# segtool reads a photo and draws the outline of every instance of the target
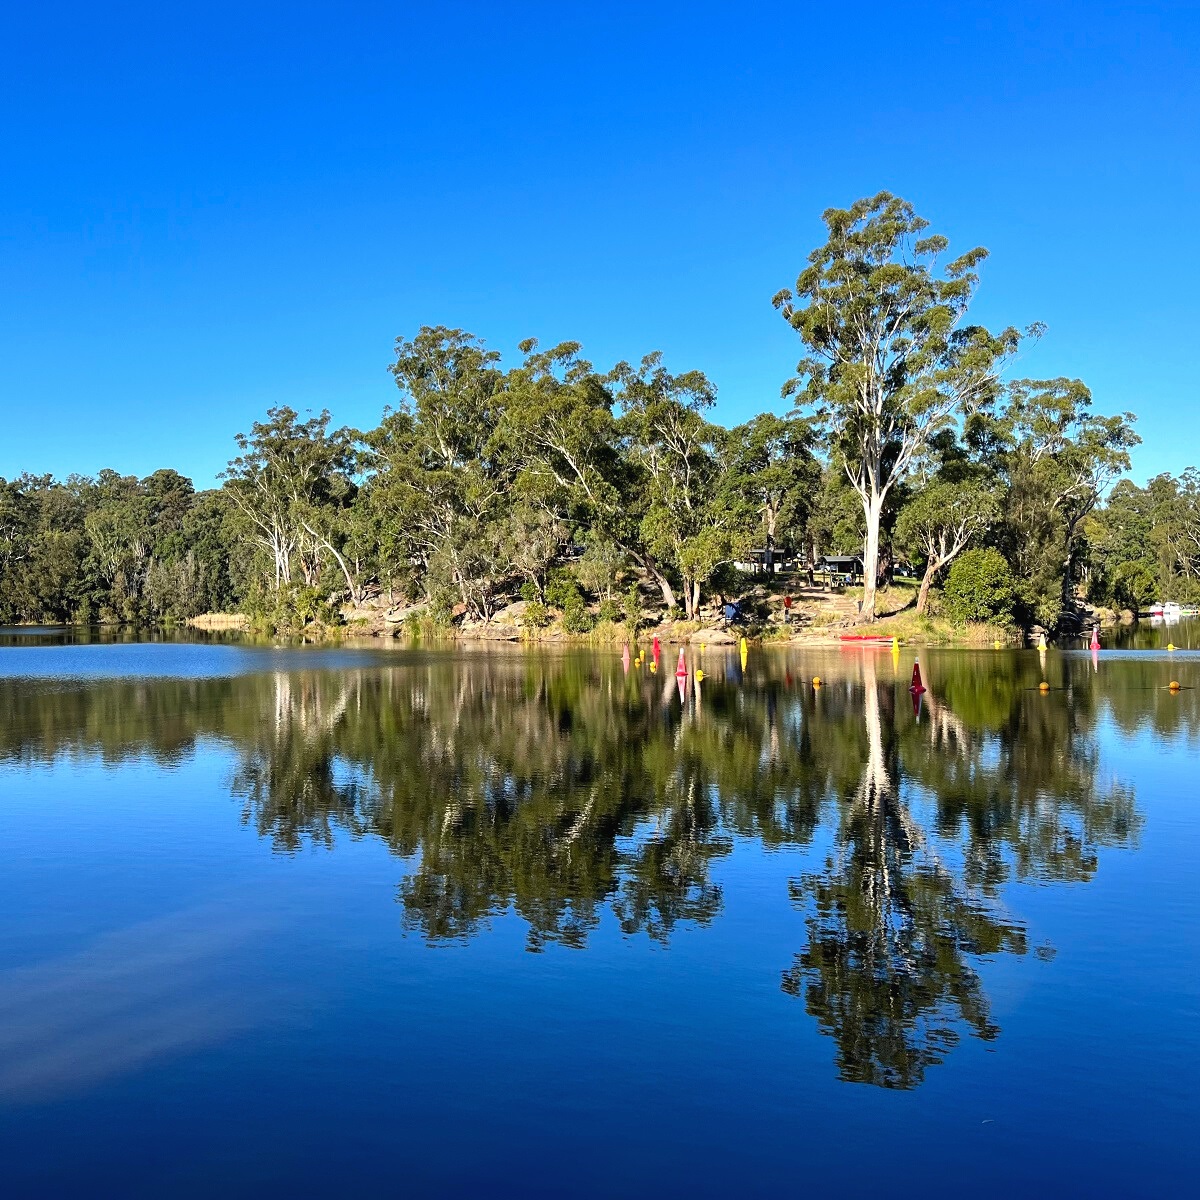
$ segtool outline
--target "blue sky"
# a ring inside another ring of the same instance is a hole
[[[884,188],[903,195],[960,249],[980,243],[991,249],[974,315],[992,325],[1046,321],[1049,333],[1020,363],[1020,374],[1081,376],[1093,389],[1097,410],[1139,413],[1135,477],[1198,463],[1195,350],[1200,303],[1191,279],[1200,253],[1200,6],[1193,4],[621,4],[222,4],[8,5],[0,38],[0,473],[178,469],[208,486],[233,452],[233,436],[275,404],[332,409],[336,423],[370,427],[396,395],[387,367],[395,337],[437,322],[471,329],[507,354],[524,337],[579,340],[600,366],[661,348],[673,369],[701,368],[718,384],[718,418],[732,424],[778,400],[800,346],[769,302],[821,239],[820,211]]]

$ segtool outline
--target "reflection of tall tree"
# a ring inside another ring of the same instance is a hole
[[[916,1087],[929,1065],[936,1064],[957,1041],[959,1022],[986,1040],[997,1034],[973,959],[1002,950],[1025,952],[1024,932],[988,912],[981,903],[962,893],[951,872],[929,851],[922,833],[899,792],[899,757],[890,692],[882,698],[871,660],[866,660],[864,693],[866,752],[859,783],[842,803],[836,847],[821,872],[805,875],[791,885],[794,902],[812,905],[807,921],[809,943],[783,978],[783,990],[806,999],[806,1008],[837,1044],[837,1062],[843,1079],[897,1088]]]
[[[330,847],[337,827],[360,835],[367,827],[359,809],[363,798],[361,782],[349,774],[336,778],[336,729],[346,709],[351,690],[351,681],[342,681],[335,692],[317,685],[318,676],[281,673],[274,674],[274,702],[270,714],[258,726],[253,736],[240,743],[240,762],[230,790],[245,799],[243,821],[253,823],[259,835],[271,838],[277,850],[294,851],[306,840]]]

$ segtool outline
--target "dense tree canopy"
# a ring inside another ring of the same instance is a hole
[[[274,628],[338,621],[371,601],[418,610],[443,623],[461,616],[484,621],[519,595],[534,603],[530,619],[558,607],[572,630],[603,617],[640,619],[646,604],[698,621],[717,593],[738,589],[734,564],[791,562],[810,570],[822,554],[863,554],[865,618],[873,616],[876,587],[904,563],[922,580],[915,608],[924,615],[959,557],[972,546],[1002,555],[1014,584],[985,605],[1001,621],[1054,628],[1070,624],[1082,598],[1134,609],[1153,597],[1193,599],[1200,593],[1200,476],[1160,477],[1142,489],[1120,479],[1136,441],[1131,414],[1096,415],[1087,386],[1075,378],[1003,380],[1002,369],[1021,341],[1014,327],[994,335],[966,319],[986,252],[978,247],[944,263],[948,245],[903,199],[884,193],[823,214],[827,235],[791,290],[774,300],[806,347],[795,378],[782,389],[800,405],[790,416],[763,411],[731,429],[713,421],[716,386],[699,368],[671,369],[658,352],[597,369],[574,341],[543,349],[530,338],[513,365],[468,331],[436,325],[398,339],[390,368],[399,396],[372,430],[333,429],[329,412],[303,414],[281,403],[240,435],[219,489],[200,493],[171,469],[140,479],[105,470],[94,478],[26,475],[0,483],[0,621],[168,621],[236,606]]]

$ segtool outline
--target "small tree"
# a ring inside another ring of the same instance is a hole
[[[943,605],[948,616],[958,624],[973,621],[1010,621],[1017,596],[1017,586],[1010,567],[1002,554],[993,547],[966,551],[951,566],[943,593]]]
[[[917,493],[901,512],[897,522],[896,537],[901,544],[912,548],[925,557],[926,563],[916,605],[916,615],[924,615],[927,609],[930,590],[936,575],[954,560],[972,540],[982,535],[995,520],[1000,509],[995,493],[976,483],[954,483],[936,480]]]

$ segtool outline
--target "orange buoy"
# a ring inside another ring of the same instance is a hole
[[[913,694],[918,694],[923,693],[927,690],[923,684],[919,664],[919,660],[914,660],[914,664],[910,689]]]
[[[815,688],[819,688],[822,682],[819,676],[817,676],[812,679],[812,686]]]
[[[1173,692],[1179,691],[1181,686],[1177,680],[1172,680],[1169,684],[1169,690]]]
[[[1039,685],[1039,691],[1043,693],[1048,693],[1051,689],[1049,683],[1043,680]]]

